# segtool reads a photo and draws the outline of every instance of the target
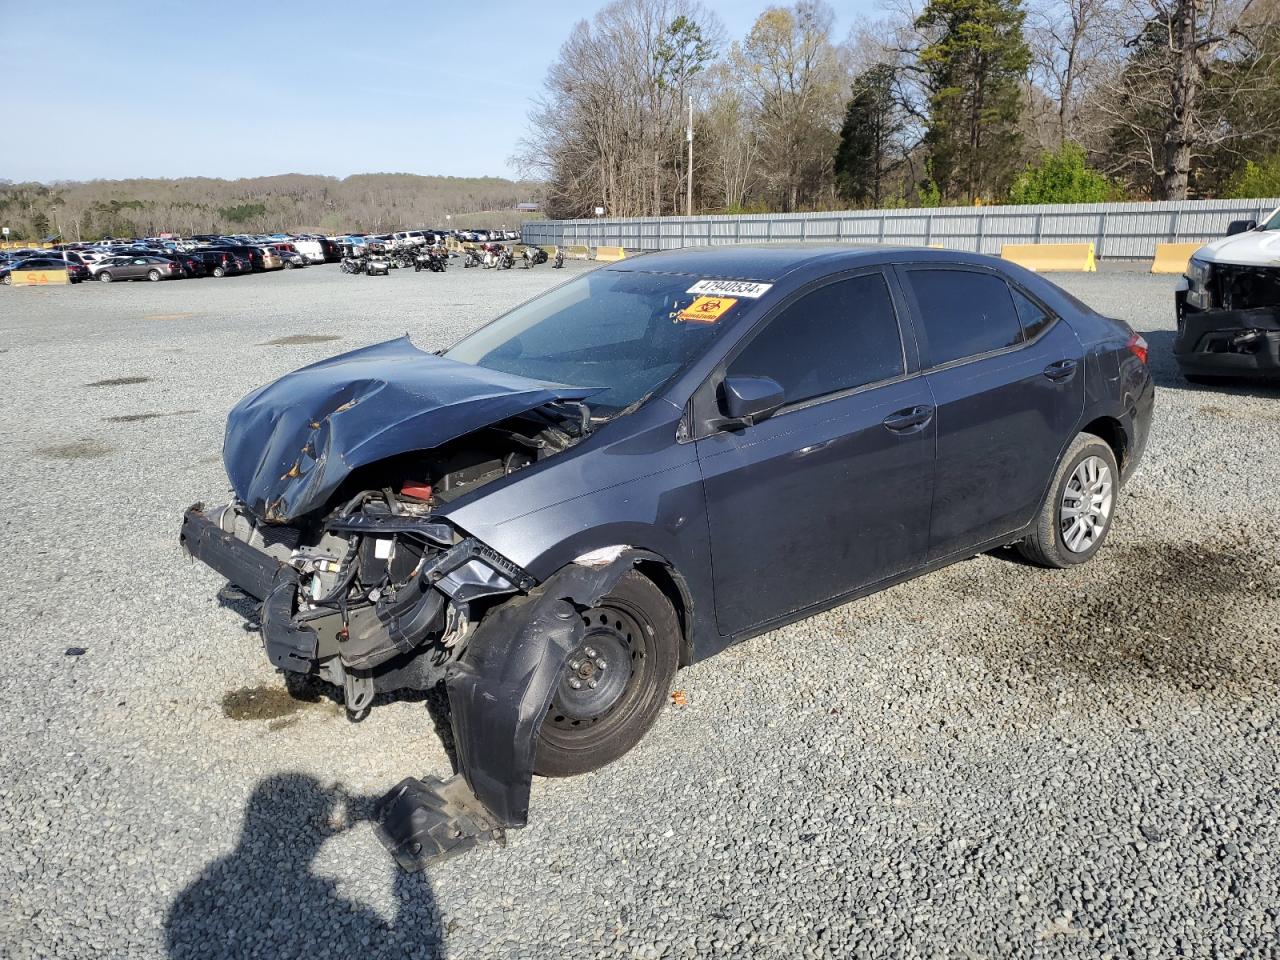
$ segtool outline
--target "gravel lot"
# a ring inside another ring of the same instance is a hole
[[[448,774],[450,765],[423,700],[389,702],[356,726],[328,698],[291,699],[215,575],[182,559],[175,536],[183,507],[225,493],[219,450],[226,410],[253,386],[325,355],[409,332],[423,348],[442,347],[500,310],[585,267],[348,278],[332,266],[258,277],[0,291],[4,568],[8,666],[0,674],[0,957],[471,957],[714,956],[1174,957],[1280,956],[1280,819],[1278,815],[1280,390],[1259,387],[1195,388],[1181,382],[1171,361],[1173,278],[1113,271],[1055,278],[1087,302],[1129,321],[1151,341],[1159,391],[1156,429],[1143,469],[1126,491],[1108,547],[1082,571],[1046,572],[997,555],[984,556],[743,644],[678,676],[687,704],[669,707],[637,750],[599,773],[568,781],[535,781],[530,828],[419,876],[398,875],[367,821],[372,801],[405,775]]]

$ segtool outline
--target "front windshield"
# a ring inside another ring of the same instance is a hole
[[[1264,230],[1275,230],[1280,231],[1280,207],[1270,216],[1270,218],[1262,223],[1259,229]]]
[[[447,358],[533,379],[575,386],[603,388],[586,399],[592,411],[602,416],[614,415],[654,391],[706,348],[733,313],[740,311],[748,301],[720,300],[711,311],[689,311],[696,299],[702,309],[708,299],[686,292],[698,279],[690,276],[608,270],[599,270],[562,285],[519,307],[466,338],[444,354]]]

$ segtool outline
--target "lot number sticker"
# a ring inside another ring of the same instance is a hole
[[[699,296],[688,307],[680,311],[677,315],[677,320],[705,323],[714,323],[736,303],[736,299],[712,296]]]
[[[748,281],[703,279],[697,282],[685,292],[690,294],[707,295],[716,295],[728,297],[744,297],[753,299],[761,297],[771,288],[772,284]]]

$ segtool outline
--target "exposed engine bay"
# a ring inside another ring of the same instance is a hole
[[[1177,294],[1178,333],[1174,345],[1174,354],[1185,376],[1207,378],[1226,376],[1265,377],[1280,376],[1280,260],[1263,263],[1233,263],[1207,259],[1202,251],[1188,261],[1185,289]],[[1238,235],[1231,240],[1253,240],[1251,235]]]
[[[590,431],[590,412],[583,403],[572,401],[547,404],[449,442],[435,450],[402,454],[355,472],[342,485],[331,509],[288,523],[269,523],[238,500],[209,510],[197,504],[187,512],[181,537],[185,548],[262,602],[262,632],[270,660],[281,669],[314,675],[343,688],[348,710],[363,711],[378,691],[430,688],[444,678],[445,668],[460,656],[470,631],[492,604],[513,593],[529,591],[536,582],[527,572],[434,514],[439,507],[485,484],[514,473],[572,446]]]

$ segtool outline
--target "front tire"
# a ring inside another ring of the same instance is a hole
[[[678,664],[681,629],[672,603],[652,581],[636,571],[629,571],[595,607],[583,614],[585,633],[581,645],[571,655],[537,736],[534,770],[539,775],[551,777],[573,776],[603,767],[629,751],[653,725],[667,697]]]
[[[1022,555],[1031,562],[1050,568],[1066,568],[1087,562],[1099,550],[1111,527],[1118,495],[1120,472],[1113,452],[1107,443],[1092,434],[1079,434],[1070,446],[1058,469],[1031,532],[1018,546]]]
[[[100,282],[109,283],[113,281],[112,274],[108,271],[103,271],[99,274],[98,278]]]
[[[213,277],[217,278],[221,278],[225,276],[225,271],[223,267],[219,266],[214,268],[212,272]]]

